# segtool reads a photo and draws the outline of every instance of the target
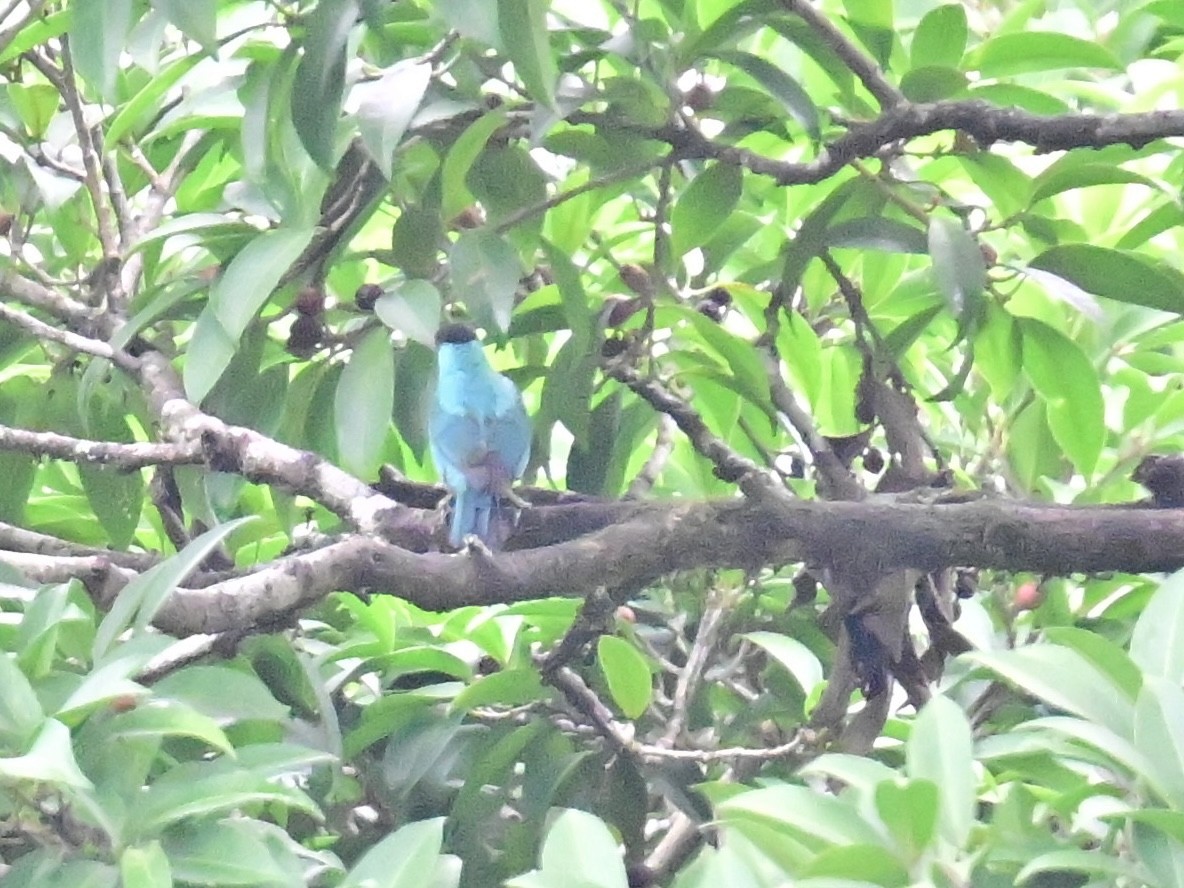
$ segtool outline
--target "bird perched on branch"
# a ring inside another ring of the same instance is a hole
[[[1184,508],[1184,455],[1148,455],[1137,466],[1131,478],[1151,492],[1154,506],[1161,508]]]
[[[429,444],[438,470],[454,498],[449,538],[452,546],[461,547],[466,537],[475,536],[494,552],[503,545],[515,523],[520,502],[511,492],[511,484],[523,474],[530,456],[531,426],[518,389],[509,378],[491,369],[473,327],[459,322],[442,325],[436,335],[438,372],[436,393],[429,423]]]

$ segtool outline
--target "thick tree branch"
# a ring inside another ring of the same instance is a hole
[[[807,560],[828,564],[861,564],[874,574],[905,566],[927,571],[958,565],[1059,574],[1108,571],[1140,572],[1170,570],[1184,565],[1184,510],[1127,508],[1042,506],[990,500],[947,505],[874,500],[859,502],[752,502],[745,500],[651,504],[634,518],[581,538],[544,548],[502,553],[494,559],[471,552],[454,555],[410,552],[370,536],[352,536],[310,553],[288,556],[254,573],[202,588],[177,591],[162,609],[157,624],[175,634],[212,633],[267,622],[294,609],[310,605],[334,590],[361,590],[397,595],[420,607],[435,611],[556,596],[581,597],[596,589],[645,585],[676,571],[710,567],[750,569]],[[65,566],[54,574],[46,561],[36,578],[61,579]]]
[[[315,454],[290,447],[248,428],[229,425],[202,411],[185,398],[176,374],[166,358],[159,353],[149,352],[143,357],[140,378],[151,408],[160,421],[162,436],[186,448],[199,442],[210,465],[219,470],[237,473],[255,483],[276,484],[319,502],[358,531],[383,537],[417,549],[426,548],[430,529],[423,516],[375,491],[370,486]]]
[[[1087,147],[1096,148],[1125,143],[1137,148],[1162,138],[1184,135],[1184,110],[1102,115],[1079,113],[1045,117],[1015,108],[1001,108],[976,99],[928,104],[900,103],[871,122],[853,126],[846,134],[827,144],[815,160],[802,163],[779,161],[742,149],[721,145],[687,128],[668,128],[656,136],[679,147],[682,157],[710,157],[775,179],[781,185],[816,183],[825,180],[856,158],[872,157],[889,144],[947,130],[957,130],[972,136],[982,148],[1000,141],[1027,143],[1041,153]]]

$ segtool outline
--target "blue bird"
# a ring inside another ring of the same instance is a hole
[[[472,326],[453,322],[442,326],[436,335],[438,372],[435,398],[429,422],[429,443],[435,463],[454,499],[449,540],[454,547],[461,547],[466,536],[475,535],[491,550],[497,551],[509,536],[517,516],[511,486],[524,472],[530,456],[531,426],[519,391],[510,379],[492,369]]]

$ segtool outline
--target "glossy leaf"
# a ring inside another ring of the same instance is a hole
[[[1104,440],[1103,403],[1101,390],[1096,371],[1077,345],[1052,328],[1036,321],[1024,320],[1021,324],[1023,339],[1023,364],[1025,373],[1045,402],[1049,426],[1058,444],[1082,474],[1089,478],[1097,462]]]
[[[602,635],[597,644],[597,659],[613,700],[624,715],[631,720],[640,717],[649,706],[652,696],[652,680],[648,663],[643,655],[628,641],[611,635]]]
[[[962,58],[968,35],[968,26],[965,8],[959,4],[944,4],[931,9],[922,17],[913,36],[910,51],[912,67],[916,69],[932,66],[940,66],[948,68],[957,68]]]
[[[163,11],[171,23],[186,35],[200,44],[205,52],[212,53],[216,51],[216,21],[217,9],[216,0],[152,0],[154,6]]]
[[[498,109],[483,115],[468,126],[452,145],[443,162],[440,173],[440,184],[442,196],[442,215],[445,220],[451,220],[468,207],[472,200],[465,183],[473,164],[484,149],[491,136],[506,123],[507,118],[505,110]]]
[[[120,56],[133,23],[134,9],[133,0],[80,0],[71,5],[70,47],[75,67],[80,75],[92,84],[102,97],[108,98],[113,95],[120,64]]]
[[[555,108],[555,92],[558,73],[554,54],[550,45],[547,24],[547,14],[550,7],[546,0],[497,0],[497,18],[502,45],[523,82],[529,95],[544,106]]]
[[[193,540],[179,553],[140,575],[126,585],[119,593],[96,633],[93,650],[93,658],[98,661],[108,652],[117,637],[135,621],[136,627],[141,631],[148,625],[168,596],[202,561],[224,539],[236,529],[253,520],[253,516],[246,516],[212,529]]]
[[[1054,70],[1066,68],[1097,68],[1115,70],[1122,66],[1110,51],[1100,44],[1067,34],[1051,32],[1026,31],[1017,33],[1000,34],[985,41],[972,57],[974,65],[983,77],[1002,77],[1029,72]]]
[[[44,722],[27,753],[13,757],[0,757],[0,782],[32,781],[63,789],[67,788],[90,789],[92,784],[78,767],[71,744],[69,729],[57,719],[49,719]]]
[[[973,238],[960,222],[945,216],[935,215],[931,218],[928,233],[928,249],[933,262],[934,273],[938,288],[953,312],[961,319],[975,319],[980,314],[986,282],[986,269],[981,250]]]
[[[1170,267],[1158,265],[1132,253],[1088,244],[1066,244],[1048,249],[1031,261],[1033,267],[1055,274],[1091,293],[1119,301],[1174,312],[1184,311],[1184,275]]]
[[[368,850],[340,884],[340,888],[417,888],[424,885],[424,875],[433,869],[443,841],[443,817],[406,824]]]
[[[388,328],[403,333],[406,337],[429,347],[433,347],[435,334],[440,325],[443,303],[440,293],[431,283],[423,280],[409,280],[403,282],[379,298],[373,310]]]
[[[507,330],[521,273],[520,261],[514,248],[495,233],[484,229],[463,232],[451,249],[450,257],[454,298],[463,301],[478,324],[490,330]]]
[[[211,390],[234,355],[238,340],[285,273],[311,239],[313,231],[278,229],[257,236],[236,256],[211,291],[209,302],[199,317],[194,335],[195,343],[191,351],[192,359],[186,362],[184,376],[186,393],[193,401],[200,401]]]
[[[714,53],[715,57],[743,71],[754,79],[771,94],[812,138],[818,139],[820,127],[817,106],[796,80],[768,60],[749,53],[728,50]]]
[[[966,842],[975,820],[976,779],[970,764],[973,756],[970,724],[958,706],[948,698],[936,696],[928,702],[914,721],[906,749],[907,770],[912,779],[929,781],[939,789],[939,828],[942,836],[956,847],[962,847]],[[926,832],[923,819],[917,825],[916,839],[921,838]],[[924,809],[918,811],[918,816],[924,818]]]
[[[1184,633],[1184,573],[1177,572],[1163,582],[1143,610],[1135,624],[1130,644],[1130,656],[1146,674],[1177,683],[1184,681],[1184,643],[1179,640]]]
[[[1104,726],[1121,736],[1129,736],[1134,716],[1133,706],[1112,681],[1077,653],[1065,648],[1044,644],[1003,652],[973,652],[964,656],[973,662],[983,665],[1024,690],[1052,705]]]
[[[313,8],[308,17],[302,56],[297,66],[291,96],[292,121],[304,147],[319,166],[326,168],[332,165],[345,78],[347,44],[360,10],[356,0],[323,0]]]
[[[394,359],[389,334],[385,328],[376,328],[368,333],[355,347],[338,381],[334,403],[334,424],[337,434],[337,452],[343,467],[365,480],[374,477],[382,457],[384,445],[391,418],[394,393]]]
[[[746,633],[744,637],[760,647],[787,670],[801,689],[803,693],[809,695],[823,678],[822,666],[817,657],[811,650],[799,641],[787,635],[764,631]]]
[[[733,210],[740,196],[742,181],[742,174],[739,168],[730,164],[716,163],[695,177],[680,195],[671,212],[672,242],[675,255],[682,255],[692,248],[701,245],[709,239]]]
[[[369,152],[387,179],[391,179],[394,154],[422,100],[427,89],[432,69],[428,64],[402,61],[391,66],[378,80],[356,86],[353,94],[358,103],[357,115],[360,135]]]
[[[540,852],[540,869],[506,882],[507,888],[542,888],[546,886],[572,885],[581,888],[626,888],[628,882],[615,839],[601,820],[593,815],[576,809],[562,809],[550,824]]]

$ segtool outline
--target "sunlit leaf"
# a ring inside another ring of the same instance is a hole
[[[602,635],[597,644],[597,659],[613,699],[626,718],[639,718],[648,707],[652,696],[652,682],[649,666],[644,656],[631,644],[623,639],[610,635]]]
[[[292,120],[305,148],[316,163],[326,169],[332,164],[345,78],[347,44],[359,12],[357,0],[322,0],[312,10],[308,17],[302,56],[297,66],[291,97]]]
[[[354,348],[349,361],[338,381],[334,403],[334,423],[337,433],[337,452],[344,468],[361,478],[368,479],[376,475],[391,418],[394,393],[394,359],[388,331],[383,327],[369,332]]]

